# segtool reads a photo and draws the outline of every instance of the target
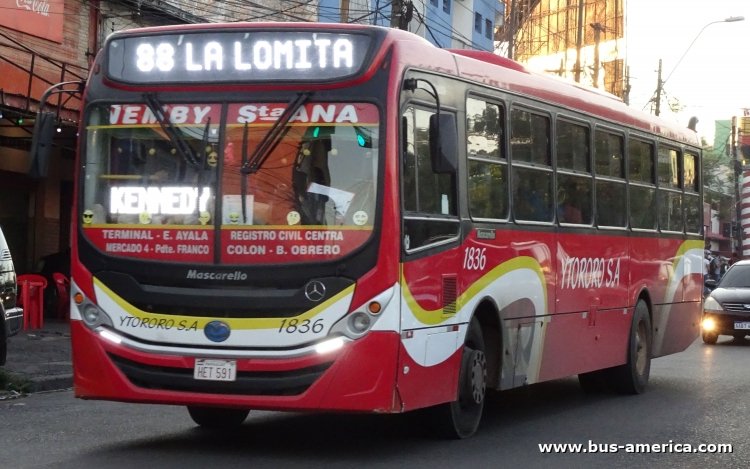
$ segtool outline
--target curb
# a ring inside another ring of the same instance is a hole
[[[71,389],[73,385],[73,378],[72,374],[61,374],[59,375],[52,375],[40,377],[36,377],[30,380],[29,393],[33,393],[45,391],[54,391]]]

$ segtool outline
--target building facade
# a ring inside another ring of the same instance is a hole
[[[498,41],[504,44],[503,50],[505,54],[539,72],[557,75],[582,84],[602,89],[626,100],[628,90],[625,71],[625,22],[624,0],[505,0],[508,7],[508,19],[498,35]]]

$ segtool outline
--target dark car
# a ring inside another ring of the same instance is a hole
[[[729,268],[704,301],[702,323],[701,321],[702,338],[705,344],[716,344],[719,335],[730,335],[742,340],[746,335],[750,335],[750,260],[743,260],[735,263]]]
[[[17,306],[17,280],[11,254],[1,228],[0,229],[0,366],[4,365],[6,361],[7,349],[7,338],[14,335],[21,329],[23,322],[23,310]]]

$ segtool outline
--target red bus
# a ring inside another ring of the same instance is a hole
[[[695,133],[633,110],[609,95],[530,72],[518,64],[488,53],[439,49],[409,32],[375,27],[334,24],[236,23],[149,28],[115,33],[108,38],[85,86],[78,154],[72,254],[72,331],[75,395],[80,398],[186,406],[196,424],[212,427],[241,424],[250,409],[398,413],[425,408],[442,432],[461,439],[477,432],[487,390],[502,390],[578,374],[582,387],[640,394],[648,382],[651,358],[684,350],[698,335],[702,285],[702,225],[701,152]]]

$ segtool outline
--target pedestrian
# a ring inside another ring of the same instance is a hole
[[[712,256],[709,262],[709,276],[718,282],[721,276],[721,261],[719,255],[714,255],[716,256]]]

